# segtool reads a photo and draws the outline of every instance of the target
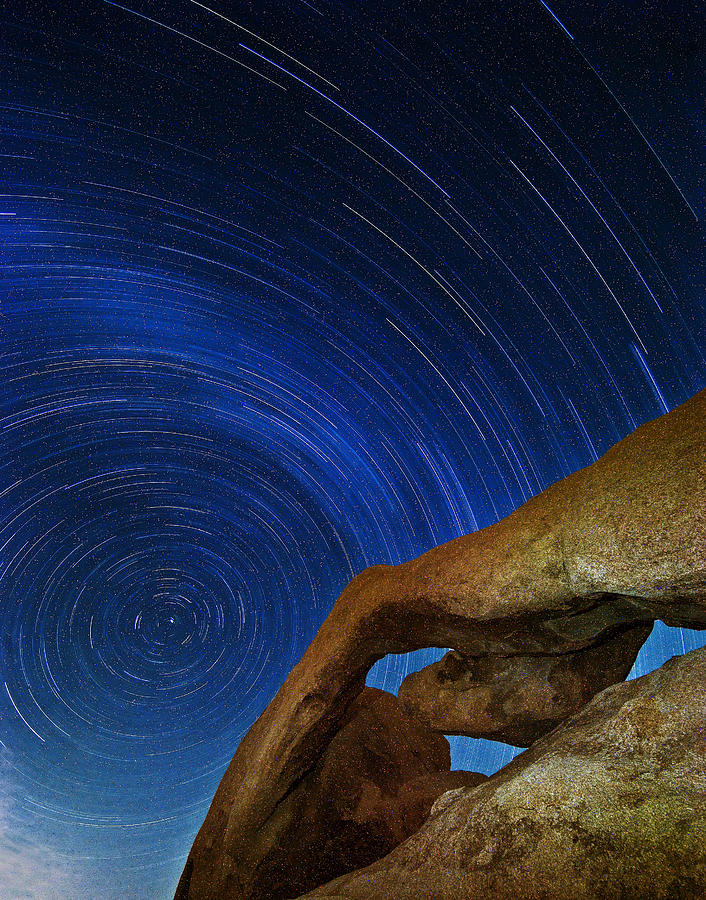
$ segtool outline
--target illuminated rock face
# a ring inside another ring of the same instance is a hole
[[[452,650],[439,662],[408,676],[401,686],[399,697],[410,714],[438,732],[490,738],[522,747],[528,746],[586,704],[597,692],[627,676],[639,650],[651,631],[650,624],[624,627],[610,632],[605,639],[586,650],[562,655],[465,657]]]
[[[628,671],[654,619],[673,625],[706,628],[706,391],[674,411],[637,429],[592,465],[556,483],[495,525],[435,548],[400,566],[375,566],[362,572],[345,589],[302,658],[267,709],[243,739],[217,791],[205,821],[195,840],[176,896],[181,900],[228,900],[255,896],[258,870],[277,845],[278,810],[317,765],[346,720],[347,711],[363,689],[367,670],[381,656],[429,646],[454,647],[454,656],[411,677],[402,693],[403,704],[431,729],[532,742]],[[490,860],[506,842],[509,825],[499,818],[495,838],[488,837]],[[488,806],[486,821],[489,836],[494,828]],[[525,803],[533,804],[529,782],[525,788]],[[428,824],[403,847],[426,835]],[[417,881],[414,896],[426,897]],[[490,782],[472,792],[491,790]]]
[[[377,900],[388,896],[400,900],[514,900],[532,898],[547,900],[642,900],[646,899],[697,900],[706,896],[706,648],[669,660],[662,668],[639,679],[607,688],[582,710],[479,787],[447,793],[437,803],[429,820],[416,834],[381,861],[329,884],[307,896],[343,900]]]

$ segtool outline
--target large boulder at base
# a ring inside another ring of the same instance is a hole
[[[384,859],[307,895],[318,900],[462,900],[703,900],[706,894],[706,648],[669,660],[662,668],[641,678],[607,688],[575,716],[535,744],[480,787],[449,792],[437,802],[427,823],[411,838]]]
[[[386,855],[424,823],[436,798],[451,789],[476,786],[487,779],[483,774],[450,770],[450,748],[446,737],[431,731],[404,712],[398,699],[390,693],[367,687],[349,708],[340,729],[311,772],[283,799],[262,830],[263,851],[242,885],[242,896],[252,900],[284,900],[300,894],[349,871],[361,868]]]

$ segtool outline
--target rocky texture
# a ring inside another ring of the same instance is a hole
[[[398,900],[487,900],[615,900],[703,900],[706,888],[706,648],[670,660],[662,668],[639,679],[607,688],[579,713],[537,743],[477,789],[452,791],[437,802],[429,820],[414,836],[378,863],[331,883],[307,896],[332,900],[377,900],[388,897]]]
[[[397,698],[386,692],[367,687],[350,707],[340,729],[313,770],[279,806],[267,824],[268,851],[253,872],[246,893],[253,900],[277,900],[294,897],[341,874],[365,866],[381,858],[417,830],[427,818],[435,799],[450,789],[476,786],[487,779],[483,774],[450,771],[450,751],[447,739],[430,731],[404,713]]]
[[[383,857],[423,825],[435,800],[448,790],[477,786],[488,779],[483,774],[450,770],[450,750],[448,741],[406,714],[395,695],[367,687],[349,707],[338,732],[310,773],[281,801],[263,829],[263,853],[243,884],[243,895],[252,900],[286,900],[352,870],[359,869]],[[181,896],[188,897],[188,874],[181,883]]]
[[[495,691],[502,694],[501,682],[523,670],[530,695],[540,693],[546,670],[536,659],[557,656],[589,686],[590,666],[583,654],[624,630],[660,619],[670,625],[706,628],[706,390],[669,414],[640,427],[592,465],[556,483],[497,524],[435,548],[416,559],[398,566],[375,566],[358,575],[343,592],[304,655],[264,713],[243,739],[222,781],[189,857],[179,891],[190,900],[229,900],[245,896],[252,873],[270,850],[267,823],[297,785],[316,765],[363,685],[369,667],[388,652],[404,652],[426,646],[452,647],[467,658],[484,658]],[[572,708],[572,682],[565,669],[556,681],[556,707]],[[433,699],[415,691],[416,707],[433,711]],[[534,713],[517,714],[523,728],[532,729]],[[539,722],[546,726],[546,704],[538,703]],[[624,668],[635,649],[626,637]],[[434,677],[417,683],[436,690]],[[498,735],[497,718],[492,717],[490,735]]]
[[[408,676],[401,686],[399,697],[408,712],[433,729],[446,734],[459,734],[476,737],[487,737],[525,748],[585,705],[598,691],[626,677],[641,646],[649,635],[652,625],[640,625],[612,634],[587,650],[560,655],[502,657],[498,656],[465,657],[453,650],[440,661]]]

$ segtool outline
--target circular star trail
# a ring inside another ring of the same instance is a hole
[[[706,384],[706,315],[697,288],[703,200],[699,193],[699,18],[687,4],[542,3],[447,4],[306,2],[235,4],[181,0],[13,4],[0,37],[1,414],[0,591],[2,638],[0,827],[34,868],[38,896],[77,896],[145,900],[170,896],[188,848],[235,746],[296,663],[346,582],[370,563],[395,563],[500,519],[555,480],[591,462],[640,423],[675,407]],[[393,690],[405,673],[439,654],[431,650],[378,663],[370,681]],[[455,764],[492,771],[513,751],[457,741]],[[641,665],[687,648],[696,636],[661,629]]]

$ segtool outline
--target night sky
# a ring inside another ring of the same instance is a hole
[[[671,409],[706,385],[706,314],[698,259],[703,242],[702,69],[697,4],[575,0],[471,3],[343,2],[336,0],[203,4],[194,0],[5,3],[0,31],[0,393],[0,627],[0,879],[7,898],[153,900],[171,897],[189,848],[234,749],[301,655],[346,582],[370,563],[397,563],[499,519],[556,480],[590,463],[639,424]],[[658,626],[635,667],[640,675],[706,636]],[[453,739],[453,766],[492,772],[513,755],[504,745]],[[379,662],[368,681],[395,691],[405,673],[441,655],[432,650]]]

